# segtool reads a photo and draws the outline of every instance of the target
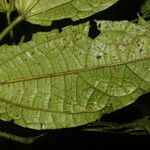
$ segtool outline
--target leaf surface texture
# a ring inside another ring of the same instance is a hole
[[[150,91],[150,34],[149,30],[140,26],[124,21],[120,22],[100,21],[97,24],[101,33],[94,39],[88,38],[89,24],[84,24],[65,28],[61,34],[56,30],[49,33],[39,33],[34,36],[31,42],[25,43],[18,46],[9,46],[5,45],[0,47],[0,119],[8,121],[13,119],[16,124],[26,127],[36,129],[51,129],[72,127],[82,125],[96,120],[103,114],[119,109],[128,105],[135,101],[139,96]]]
[[[105,9],[109,7],[118,1],[119,0],[29,0],[31,1],[27,0],[23,1],[24,0],[16,0],[16,7],[18,11],[21,15],[24,15],[26,20],[30,22],[35,24],[46,25],[50,25],[53,20],[58,20],[66,18],[70,18],[74,20],[76,20],[90,16]]]

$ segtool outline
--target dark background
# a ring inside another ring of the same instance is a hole
[[[86,148],[90,146],[93,149],[97,149],[106,148],[110,146],[114,146],[121,149],[126,147],[129,148],[139,146],[145,146],[150,144],[150,135],[134,135],[122,133],[118,133],[94,132],[81,131],[85,126],[77,128],[67,129],[48,131],[44,131],[46,135],[33,144],[27,145],[22,144],[12,141],[0,138],[0,149],[5,149],[11,146],[11,148],[27,148],[27,149],[40,147],[40,146],[44,149],[49,149],[66,148],[70,149],[75,148],[80,149]],[[93,20],[97,19],[98,20],[132,20],[136,18],[139,11],[140,6],[143,0],[120,0],[119,2],[110,8],[85,19],[76,21],[72,21],[71,19],[66,19],[58,21],[54,21],[51,26],[47,27],[40,26],[38,25],[34,25],[24,21],[17,26],[14,30],[15,38],[13,42],[18,44],[22,36],[26,36],[24,42],[30,41],[33,34],[40,31],[47,32],[52,30],[56,28],[61,32],[65,26],[71,25],[75,25],[89,21],[91,22],[91,27],[89,31],[89,37],[94,38],[100,33],[96,30],[96,26]],[[102,121],[109,122],[115,122],[119,124],[126,123],[130,122],[143,117],[150,115],[150,100],[148,103],[148,99],[150,99],[150,92],[148,94],[141,96],[136,102],[129,106],[117,111],[110,114],[105,115],[102,117]],[[12,122],[8,123],[0,120],[0,130],[6,131],[12,133],[19,135],[29,136],[38,135],[43,132],[41,131],[37,131],[23,128],[13,124]],[[5,15],[1,13],[0,16],[0,31],[7,26]],[[8,43],[12,45],[12,41],[8,35],[0,44]],[[17,15],[17,11],[12,14],[12,20]],[[126,146],[130,144],[130,147]]]

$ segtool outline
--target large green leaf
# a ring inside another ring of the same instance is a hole
[[[145,16],[149,14],[150,14],[150,0],[145,0],[142,5],[141,8],[141,13]]]
[[[74,20],[84,18],[91,15],[95,13],[103,10],[109,7],[118,1],[119,0],[29,0],[24,1],[22,0],[16,0],[16,7],[19,13],[26,16],[25,19],[30,22],[35,24],[46,25],[50,25],[53,20],[57,20],[65,18],[71,18]]]
[[[8,0],[0,0],[0,12],[6,12],[7,10],[12,11],[14,10],[14,1],[16,0],[10,0],[9,4],[7,1]]]
[[[50,129],[71,127],[89,123],[99,118],[102,114],[107,113],[126,106],[133,102],[141,95],[150,91],[150,31],[140,26],[125,21],[119,22],[102,21],[97,23],[101,31],[101,34],[93,40],[88,36],[89,24],[84,24],[74,27],[66,27],[61,34],[55,30],[49,33],[39,33],[34,36],[32,41],[18,46],[9,46],[5,45],[0,48],[0,119],[8,121],[13,119],[16,124],[26,127],[37,129]]]
[[[150,21],[147,21],[139,15],[138,18],[139,16],[138,20],[138,24],[145,27],[146,28],[150,29]]]

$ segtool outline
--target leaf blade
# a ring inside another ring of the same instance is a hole
[[[1,0],[0,3],[0,12],[3,12],[10,11],[10,12],[14,10],[14,4],[15,0],[11,0],[10,3],[6,3],[8,2],[5,0]]]
[[[141,8],[141,12],[144,16],[148,16],[146,15],[150,14],[150,1],[149,0],[145,0],[142,5]]]
[[[150,91],[149,82],[150,84],[150,43],[149,30],[137,25],[125,21],[119,22],[102,21],[97,23],[100,26],[101,34],[93,40],[87,37],[89,28],[88,24],[80,25],[76,27],[68,27],[61,33],[57,33],[57,30],[49,33],[40,33],[34,36],[33,40],[29,43],[11,47],[4,45],[0,51],[0,119],[7,121],[13,119],[15,123],[25,127],[37,129],[50,129],[72,127],[88,123],[94,121],[99,118],[102,114],[107,113],[126,106],[133,102],[141,95]]]
[[[119,0],[104,0],[106,1],[100,0],[87,0],[62,0],[52,1],[46,0],[37,0],[27,1],[25,2],[21,0],[16,0],[16,7],[19,13],[22,14],[26,14],[26,15],[25,19],[30,22],[35,24],[46,25],[50,25],[53,20],[58,20],[66,18],[70,18],[74,20],[76,20],[84,18],[90,16],[95,13],[103,10],[109,7],[118,1]]]
[[[145,27],[146,28],[150,29],[150,21],[146,21],[144,18],[139,15],[138,18],[138,24]]]

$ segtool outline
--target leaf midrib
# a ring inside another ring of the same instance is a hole
[[[84,68],[75,70],[60,72],[56,73],[44,74],[38,75],[34,75],[30,77],[24,78],[20,78],[12,80],[6,80],[2,81],[2,80],[0,81],[0,85],[9,84],[19,82],[27,81],[46,78],[54,78],[62,76],[70,75],[75,74],[77,74],[90,71],[95,70],[102,68],[113,67],[124,65],[125,65],[138,62],[143,61],[149,60],[150,58],[150,57],[144,57],[146,58],[131,61],[119,63],[120,64],[104,65],[98,66],[91,68]]]

